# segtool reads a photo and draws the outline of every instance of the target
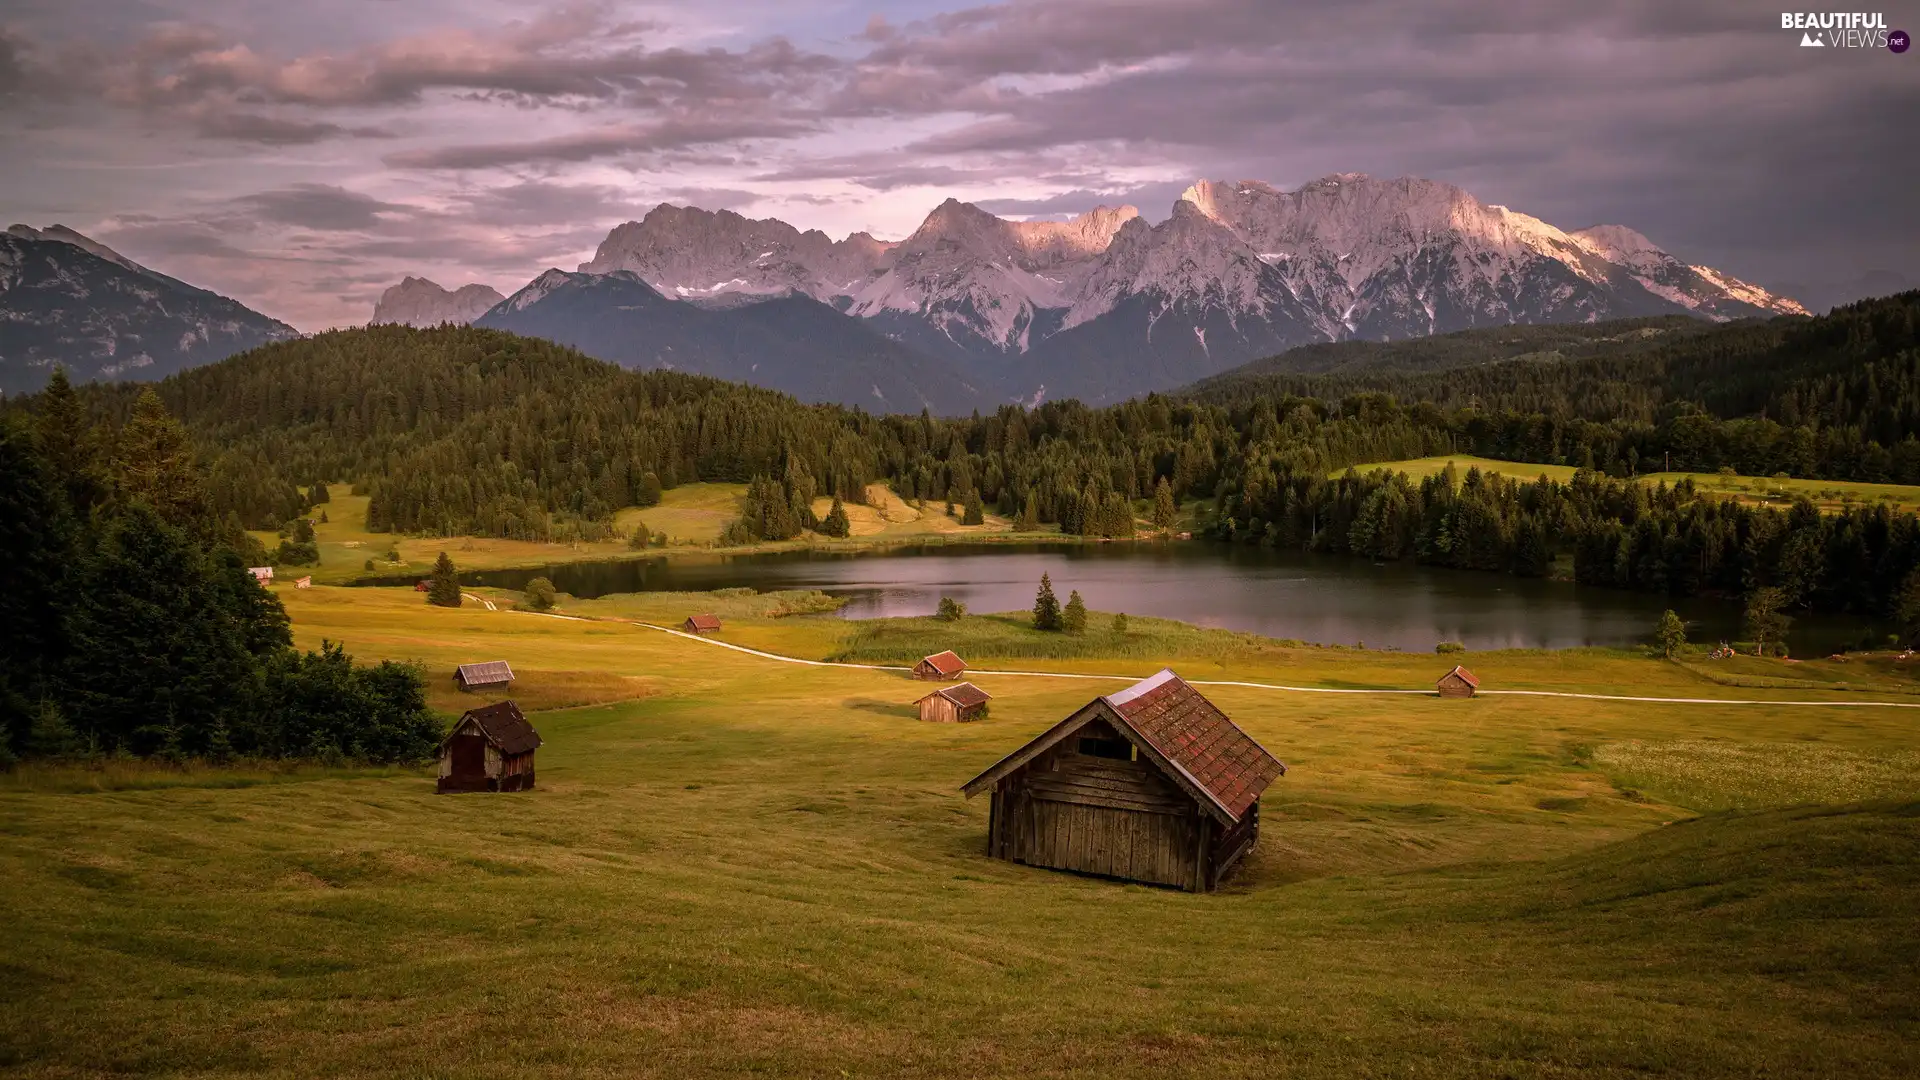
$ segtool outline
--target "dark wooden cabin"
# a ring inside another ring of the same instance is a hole
[[[957,678],[966,671],[966,663],[955,653],[950,650],[924,657],[913,667],[913,676],[918,679],[936,681],[949,681]]]
[[[1478,678],[1470,671],[1463,666],[1456,666],[1438,680],[1437,685],[1439,696],[1446,698],[1470,698],[1475,696],[1480,684]]]
[[[703,634],[717,631],[721,629],[721,621],[717,615],[711,614],[700,614],[688,617],[683,623],[682,628],[685,632],[696,634]]]
[[[438,792],[519,791],[535,787],[534,757],[543,741],[514,703],[506,701],[467,711],[441,745]]]
[[[1286,768],[1171,669],[1116,693],[1097,698],[962,787],[967,796],[991,792],[987,854],[1030,865],[1203,891],[1211,891],[1258,839],[1260,795]]]
[[[457,686],[463,691],[471,691],[487,689],[505,689],[511,686],[514,677],[508,662],[497,661],[458,665],[454,678]]]
[[[984,717],[991,697],[987,692],[969,682],[964,682],[939,689],[921,698],[917,703],[921,720],[935,722],[970,722]]]

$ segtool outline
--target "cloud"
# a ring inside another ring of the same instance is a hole
[[[385,225],[384,214],[406,213],[408,209],[335,186],[316,184],[299,184],[287,188],[262,192],[237,200],[238,204],[251,210],[258,220],[320,231],[335,232],[373,229]]]
[[[668,119],[654,122],[612,125],[528,141],[449,145],[394,152],[383,159],[390,167],[466,170],[539,163],[576,163],[601,158],[739,142],[750,139],[796,135],[811,129],[809,123],[772,117],[712,115]]]

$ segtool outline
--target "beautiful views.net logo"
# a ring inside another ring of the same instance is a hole
[[[1800,46],[1805,47],[1867,48],[1885,48],[1895,53],[1904,53],[1910,45],[1910,37],[1904,30],[1889,30],[1883,13],[1847,12],[1784,12],[1781,16],[1781,28],[1802,31]]]

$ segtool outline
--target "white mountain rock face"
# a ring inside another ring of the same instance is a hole
[[[1024,352],[1034,344],[1036,323],[1043,310],[1070,309],[1117,233],[1140,216],[1134,207],[1100,207],[1068,222],[1015,222],[1001,219],[974,206],[950,199],[934,210],[912,236],[898,246],[885,273],[854,297],[848,312],[865,318],[895,311],[919,316],[957,344],[983,346],[991,350]]]
[[[431,280],[409,276],[384,292],[376,305],[370,324],[401,324],[417,327],[431,327],[444,323],[469,324],[504,299],[498,291],[483,284],[468,284],[450,292]]]
[[[895,245],[858,232],[837,243],[818,230],[801,231],[777,219],[751,220],[729,210],[715,212],[663,203],[640,220],[615,227],[580,271],[596,275],[629,270],[666,297],[699,300],[725,294],[778,295],[796,291],[821,301],[855,294],[881,271]]]
[[[861,232],[839,241],[780,221],[664,204],[612,231],[577,276],[549,270],[506,303],[517,312],[583,276],[629,274],[669,299],[717,309],[794,293],[830,304],[896,340],[1030,399],[1041,388],[1099,399],[1177,385],[1296,345],[1352,339],[1400,339],[1492,325],[1578,321],[1682,313],[1713,319],[1805,313],[1800,304],[1704,266],[1689,265],[1624,226],[1595,226],[1572,233],[1439,181],[1335,173],[1288,192],[1260,182],[1196,181],[1159,225],[1149,225],[1133,207],[1099,208],[1066,222],[1006,220],[956,199],[940,204],[903,242],[883,242]]]

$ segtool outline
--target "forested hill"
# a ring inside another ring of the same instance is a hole
[[[1347,343],[1294,350],[1200,382],[1181,393],[1197,401],[1231,405],[1291,395],[1336,400],[1362,393],[1386,393],[1403,402],[1431,402],[1446,408],[1476,407],[1485,412],[1537,413],[1565,419],[1651,423],[1687,404],[1724,419],[1761,415],[1786,425],[1858,426],[1869,437],[1891,446],[1913,430],[1920,413],[1920,384],[1915,351],[1920,344],[1920,291],[1856,303],[1815,318],[1788,317],[1717,325],[1674,320],[1643,320],[1578,327],[1504,327],[1395,343]]]
[[[1145,398],[1095,410],[1071,400],[956,419],[873,415],[835,405],[809,405],[772,391],[670,372],[631,372],[544,341],[474,327],[372,327],[277,344],[157,384],[207,460],[209,501],[250,528],[273,528],[305,513],[314,483],[351,481],[371,495],[370,525],[402,532],[543,539],[611,536],[614,509],[651,503],[661,489],[695,481],[752,482],[736,539],[783,539],[811,526],[815,496],[860,500],[868,483],[887,482],[903,496],[990,506],[1008,516],[1085,535],[1131,535],[1134,500],[1201,500],[1215,535],[1230,540],[1533,574],[1570,555],[1582,580],[1644,590],[1742,592],[1782,581],[1787,601],[1882,614],[1920,557],[1920,524],[1882,506],[1836,515],[1723,506],[1686,490],[1648,499],[1628,479],[1656,460],[1671,469],[1920,484],[1920,356],[1914,349],[1915,293],[1806,320],[1645,335],[1653,349],[1555,362],[1513,360],[1421,375],[1383,374],[1373,391],[1325,399],[1257,393]],[[1588,468],[1579,486],[1461,483],[1462,496],[1338,473],[1349,465],[1454,452]],[[1422,378],[1466,383],[1478,409],[1393,399]],[[134,389],[99,385],[82,394],[89,408],[111,423],[130,415]],[[1788,412],[1798,423],[1740,414]],[[1580,388],[1618,387],[1619,401]],[[1488,407],[1534,400],[1538,410]]]

